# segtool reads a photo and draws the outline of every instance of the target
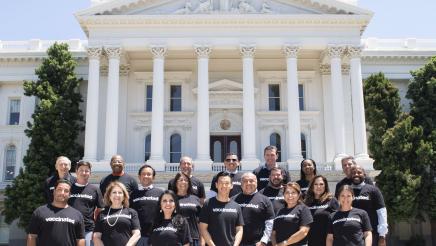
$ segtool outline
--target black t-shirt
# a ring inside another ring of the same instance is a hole
[[[268,184],[265,188],[259,191],[260,193],[269,198],[273,205],[274,213],[277,214],[279,210],[285,207],[283,192],[283,190],[281,189],[276,189],[272,187],[269,185]]]
[[[191,178],[191,184],[193,195],[194,195],[200,198],[204,198],[206,197],[204,185],[199,179],[193,176]],[[174,178],[170,180],[168,184],[168,190],[173,190],[175,189],[171,186],[174,182]]]
[[[309,245],[314,246],[325,246],[326,244],[327,229],[329,221],[330,214],[336,211],[339,206],[338,202],[335,198],[331,198],[333,199],[322,202],[318,200],[313,201],[311,204],[307,204],[312,215],[313,219],[313,223],[311,224],[311,228],[309,232],[307,237]]]
[[[94,227],[94,212],[96,208],[100,208],[104,207],[103,200],[100,190],[95,185],[89,184],[85,186],[81,186],[74,183],[71,189],[70,196],[68,203],[73,207],[82,213],[83,217],[84,217],[85,229],[86,232],[93,231]]]
[[[53,194],[54,188],[56,183],[59,179],[58,173],[56,173],[48,178],[47,178],[44,184],[44,195],[47,202],[48,203],[52,203],[53,201]],[[62,178],[68,180],[72,184],[74,184],[76,182],[76,178],[70,174],[68,173],[66,177]]]
[[[138,189],[138,184],[135,178],[126,173],[125,173],[121,176],[115,176],[111,174],[102,179],[100,183],[100,189],[103,196],[104,196],[107,187],[111,182],[116,181],[120,182],[125,185],[128,192],[131,195],[132,191]]]
[[[338,195],[339,189],[340,187],[344,185],[351,185],[353,184],[352,180],[346,177],[344,178],[336,184],[335,191],[335,197],[338,198],[339,194]],[[368,177],[365,177],[364,181],[366,185],[367,184],[373,185],[373,181]]]
[[[299,179],[301,180],[296,181],[299,185],[300,186],[303,197],[304,197],[304,196],[306,193],[309,187],[310,182],[304,179]]]
[[[241,178],[243,174],[242,172],[238,172],[235,174],[231,173],[230,176],[232,181],[233,187],[230,192],[229,197],[232,197],[242,192],[241,183]],[[216,186],[217,179],[215,174],[211,182],[211,186],[210,190],[215,191],[213,192],[218,192]]]
[[[188,223],[189,228],[190,236],[193,239],[199,239],[200,237],[198,225],[200,212],[201,212],[201,207],[200,198],[194,195],[190,195],[182,197],[178,197],[179,201],[179,205],[180,209],[179,214],[181,214],[185,219]]]
[[[257,178],[257,186],[258,190],[260,190],[264,188],[268,185],[269,181],[270,171],[266,166],[266,164],[262,166],[260,166],[253,171],[253,174],[255,174]],[[283,173],[283,184],[285,184],[291,181],[291,179],[288,171],[284,169],[282,169]]]
[[[366,184],[360,189],[353,188],[354,193],[355,197],[353,201],[353,207],[361,209],[367,212],[371,223],[372,228],[374,228],[374,232],[377,233],[378,218],[377,214],[377,210],[385,207],[384,199],[380,191],[376,186]]]
[[[244,221],[242,244],[246,244],[248,245],[255,244],[260,241],[263,235],[265,228],[265,221],[274,219],[274,213],[271,201],[267,197],[257,192],[252,195],[246,195],[241,193],[232,198],[235,202],[239,204],[241,208]]]
[[[190,242],[189,232],[188,225],[185,220],[178,230],[173,224],[171,219],[169,220],[164,220],[161,224],[153,226],[153,228],[149,243],[154,246],[179,246],[187,244]]]
[[[37,245],[45,245],[68,246],[76,246],[76,240],[80,239],[84,239],[84,223],[82,214],[77,210],[70,206],[66,208],[61,208],[55,207],[51,204],[47,204],[39,207],[33,212],[28,229],[28,234],[37,234]]]
[[[301,226],[309,226],[313,221],[312,216],[307,206],[303,204],[297,204],[295,207],[291,208],[286,207],[280,210],[274,220],[273,229],[276,233],[276,242],[279,243],[287,239],[292,235],[298,231],[299,231]],[[292,245],[303,245],[308,242],[304,239]]]
[[[364,210],[353,208],[349,211],[338,211],[331,214],[329,220],[328,233],[333,235],[333,246],[364,246],[364,236],[363,232],[372,230],[372,228],[367,214]]]
[[[101,212],[98,217],[94,231],[102,233],[101,239],[105,246],[125,246],[131,237],[133,230],[140,230],[140,226],[137,213],[136,211],[130,208],[114,209],[110,208],[110,214],[108,214],[109,211],[109,207],[105,207]]]
[[[163,192],[163,190],[159,188],[154,187],[150,189],[138,189],[133,191],[130,197],[130,207],[137,211],[140,223],[141,229],[141,236],[147,237],[150,235],[153,222],[156,215],[159,207],[158,200],[160,196]]]
[[[235,202],[231,200],[228,202],[221,202],[216,199],[216,197],[212,197],[206,201],[201,211],[200,218],[200,222],[208,224],[208,231],[212,238],[213,242],[217,245],[233,245],[235,239],[236,231],[236,226],[243,226],[244,224],[242,213],[240,206]]]

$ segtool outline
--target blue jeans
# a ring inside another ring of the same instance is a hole
[[[85,231],[85,245],[88,246],[94,246],[92,239],[93,231]]]

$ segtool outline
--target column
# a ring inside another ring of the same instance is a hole
[[[344,51],[344,47],[340,46],[329,46],[327,51],[330,58],[331,74],[332,96],[332,105],[334,133],[335,157],[335,161],[336,169],[339,170],[338,161],[341,166],[340,159],[346,155],[345,150],[345,135],[344,112],[344,104],[343,87],[342,80],[341,61],[341,57]]]
[[[302,159],[301,148],[301,136],[300,117],[300,113],[298,91],[298,78],[297,59],[299,47],[295,46],[284,46],[283,51],[286,57],[287,67],[287,92],[288,98],[287,102],[288,114],[288,159],[287,161],[288,165],[288,169],[293,170],[300,170],[300,163]]]
[[[243,152],[242,159],[241,163],[244,170],[251,170],[255,168],[259,165],[260,161],[257,159],[256,154],[255,113],[254,86],[254,67],[253,63],[255,51],[255,47],[247,45],[247,46],[242,45],[240,48],[240,52],[242,56],[243,64],[243,134],[242,138],[243,140]]]
[[[198,80],[197,103],[197,157],[195,161],[195,170],[211,170],[212,161],[210,157],[210,141],[209,118],[209,75],[208,66],[209,56],[211,52],[211,48],[207,46],[195,46],[194,50],[197,56],[198,62]]]
[[[99,87],[100,65],[100,59],[102,52],[102,47],[89,47],[87,51],[89,63],[88,83],[86,111],[85,141],[84,148],[84,155],[83,159],[89,161],[94,162],[97,160],[98,128],[99,94]]]
[[[167,51],[166,47],[160,46],[155,46],[151,48],[151,52],[153,55],[153,82],[152,103],[151,136],[151,148],[150,159],[146,162],[151,165],[158,171],[165,171],[165,161],[163,157],[164,137],[164,57]]]
[[[121,47],[106,47],[105,52],[109,60],[108,77],[107,91],[106,114],[105,143],[104,160],[110,160],[111,156],[117,154],[118,132],[118,121],[119,93],[119,71],[121,51]]]

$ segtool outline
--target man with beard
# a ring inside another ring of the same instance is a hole
[[[123,157],[120,155],[115,155],[111,158],[110,162],[112,173],[101,180],[100,184],[100,188],[101,192],[104,196],[106,189],[109,184],[114,181],[118,181],[125,185],[128,192],[130,195],[133,190],[138,189],[138,184],[136,180],[131,176],[128,174],[124,172],[125,163]]]
[[[229,174],[231,178],[232,182],[232,188],[229,196],[232,197],[241,192],[242,192],[241,185],[241,177],[243,173],[237,171],[240,164],[239,161],[238,156],[234,153],[231,152],[226,154],[226,159],[225,157],[224,163],[226,170]],[[211,193],[210,197],[215,196],[218,191],[216,186],[217,180],[217,176],[214,176],[211,182],[211,187],[210,189]]]
[[[242,192],[232,198],[237,203],[241,206],[242,214],[244,220],[243,235],[241,243],[241,246],[266,246],[270,239],[274,216],[274,212],[271,201],[268,198],[257,191],[257,179],[255,175],[251,173],[244,173],[241,178],[241,182]]]
[[[71,183],[67,180],[63,179],[59,179],[54,186],[53,197],[53,202],[47,204],[39,207],[33,212],[28,229],[27,242],[27,246],[46,245],[69,246],[85,246],[84,233],[84,223],[82,214],[77,210],[69,206],[67,202],[70,195]]]
[[[361,209],[366,211],[368,215],[373,229],[372,235],[372,246],[386,246],[386,241],[385,237],[388,232],[387,213],[385,205],[383,196],[379,189],[376,186],[365,183],[365,171],[362,167],[358,165],[353,165],[350,170],[353,184],[351,186],[353,189],[355,197],[352,203],[353,207]]]
[[[347,156],[343,158],[342,157],[341,161],[343,173],[347,176],[344,178],[336,184],[335,193],[335,197],[338,198],[338,192],[340,187],[344,185],[350,185],[354,182],[352,182],[351,171],[352,166],[357,165],[355,160],[354,157],[350,156]],[[368,177],[365,177],[365,183],[373,185],[373,184],[372,180]]]
[[[264,154],[265,164],[266,165],[260,166],[253,171],[257,178],[258,184],[258,189],[260,190],[264,188],[268,185],[270,173],[272,168],[277,167],[279,167],[276,161],[277,161],[278,157],[278,151],[277,147],[273,146],[267,146],[264,150]],[[285,184],[291,181],[290,178],[289,174],[287,170],[283,170],[283,184]]]
[[[190,177],[192,185],[192,189],[193,193],[192,194],[200,198],[201,205],[202,203],[203,205],[206,196],[205,194],[205,190],[204,185],[200,180],[192,175],[193,165],[192,158],[188,156],[182,156],[179,163],[179,168],[181,172]],[[168,190],[174,190],[174,187],[171,187],[174,182],[174,178],[169,181],[168,186]]]
[[[275,167],[271,169],[269,178],[269,182],[267,186],[263,189],[259,191],[260,193],[269,198],[270,201],[272,202],[275,214],[277,214],[278,211],[285,206],[283,199],[284,201],[284,199],[282,187],[283,181],[283,171],[280,167]]]
[[[56,169],[56,173],[52,176],[47,179],[46,180],[44,186],[44,193],[47,203],[51,203],[53,200],[53,193],[56,182],[60,179],[64,179],[68,180],[72,185],[76,182],[76,178],[69,173],[69,172],[71,168],[71,162],[68,157],[63,156],[59,156],[56,160],[55,169]]]

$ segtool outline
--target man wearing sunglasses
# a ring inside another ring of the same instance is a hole
[[[230,197],[231,197],[241,192],[242,192],[241,185],[241,178],[243,173],[237,171],[240,164],[238,157],[235,153],[231,152],[226,154],[226,157],[224,161],[225,171],[229,173],[231,178],[233,187],[230,192]],[[217,176],[214,176],[211,183],[210,193],[210,197],[211,197],[215,196],[218,190],[217,190],[216,186]]]

